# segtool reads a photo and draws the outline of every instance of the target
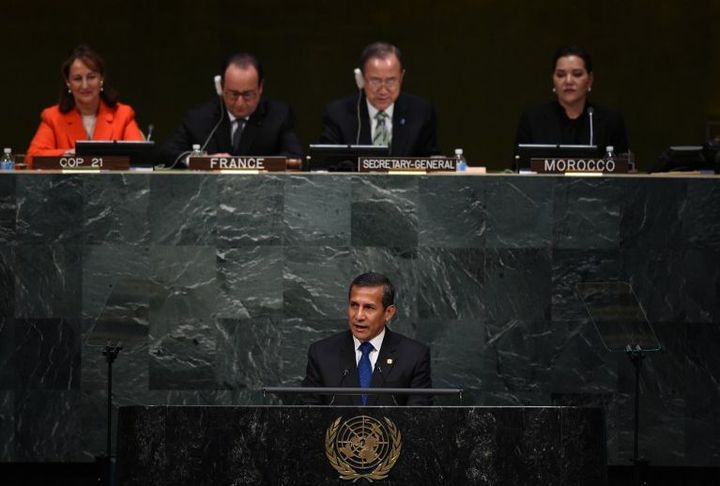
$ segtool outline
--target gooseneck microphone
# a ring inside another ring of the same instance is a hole
[[[383,380],[384,381],[383,370],[382,366],[378,362],[375,367],[380,376],[381,375]],[[390,395],[392,399],[394,405],[397,406],[399,405],[397,401],[396,397],[393,393],[393,395]]]
[[[590,136],[589,145],[594,145],[594,128],[593,117],[594,111],[593,107],[589,107],[587,111],[588,111],[589,118],[589,122]]]
[[[148,133],[146,137],[146,141],[151,141],[154,129],[154,123],[153,125],[152,123],[148,125]]]
[[[214,84],[219,103],[220,113],[219,119],[201,146],[200,151],[204,152],[209,142],[223,120],[225,115],[224,105],[222,97],[221,81],[221,77],[218,75],[214,77]],[[174,169],[181,160],[193,153],[193,149],[181,152],[167,169]]]
[[[345,368],[344,370],[339,384],[338,387],[342,387],[345,381],[347,376],[349,375],[349,369]],[[334,402],[336,398],[336,394],[333,394],[331,400],[328,405],[333,405]]]
[[[361,120],[360,109],[361,103],[364,84],[364,79],[362,75],[362,71],[358,68],[354,68],[354,76],[356,84],[358,88],[358,96],[356,106],[357,120],[356,145],[359,145],[359,141],[361,133]]]
[[[204,152],[209,142],[214,135],[219,126],[222,122],[225,116],[224,104],[221,96],[218,97],[220,108],[220,116],[218,121],[209,134],[202,145],[200,151]]]

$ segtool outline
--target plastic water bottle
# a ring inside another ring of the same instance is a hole
[[[15,160],[12,154],[11,148],[4,148],[2,157],[0,160],[0,170],[7,171],[11,171],[15,169]]]
[[[202,156],[206,154],[201,150],[201,145],[199,144],[193,144],[192,147],[192,152],[190,156],[193,157]]]
[[[609,161],[614,161],[615,156],[614,151],[614,146],[607,146],[606,148],[606,152],[605,159],[606,163]]]
[[[185,161],[185,165],[189,167],[189,159],[192,157],[201,157],[207,154],[206,153],[206,152],[201,151],[201,145],[199,144],[193,144],[191,153],[186,157]]]
[[[463,149],[461,148],[456,148],[455,151],[455,156],[457,161],[456,164],[456,171],[461,172],[466,171],[468,166],[465,158],[463,154]]]

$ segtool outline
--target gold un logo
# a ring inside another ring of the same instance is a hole
[[[337,418],[327,429],[325,443],[326,456],[334,469],[339,473],[341,479],[356,482],[360,477],[372,481],[385,479],[399,458],[402,445],[402,439],[401,434],[394,423],[386,417],[381,421],[369,416],[361,415],[349,419],[341,423],[341,417]]]

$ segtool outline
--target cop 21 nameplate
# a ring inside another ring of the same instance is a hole
[[[287,157],[241,156],[191,156],[188,160],[190,170],[215,171],[234,171],[241,172],[245,171],[249,172],[266,171],[286,171],[287,165]]]
[[[81,156],[73,155],[65,156],[34,156],[32,165],[34,170],[67,170],[80,171],[85,170],[89,171],[108,170],[129,170],[130,166],[130,160],[128,156],[93,156],[85,155]]]
[[[629,165],[627,160],[622,158],[612,159],[560,158],[532,158],[530,168],[533,172],[540,173],[556,173],[560,174],[569,173],[598,173],[619,174],[628,173],[629,169]]]
[[[455,171],[457,160],[454,158],[441,157],[423,158],[381,157],[383,158],[369,157],[358,157],[358,172],[428,172]]]

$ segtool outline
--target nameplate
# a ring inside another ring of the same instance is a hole
[[[243,156],[224,157],[210,156],[206,156],[192,157],[189,157],[189,167],[191,170],[214,171],[220,171],[227,172],[232,171],[254,173],[261,171],[285,171],[287,168],[287,157]]]
[[[85,170],[89,171],[108,170],[129,170],[130,164],[130,160],[128,156],[76,156],[34,156],[32,165],[34,170],[64,170],[81,171]]]
[[[436,158],[406,158],[396,157],[388,158],[358,157],[358,172],[427,172],[450,171],[455,171],[457,160],[453,158],[440,157]]]
[[[628,173],[629,169],[629,165],[626,159],[620,158],[606,160],[601,158],[596,159],[576,158],[531,158],[531,170],[537,173],[567,173],[571,172],[576,173]]]

